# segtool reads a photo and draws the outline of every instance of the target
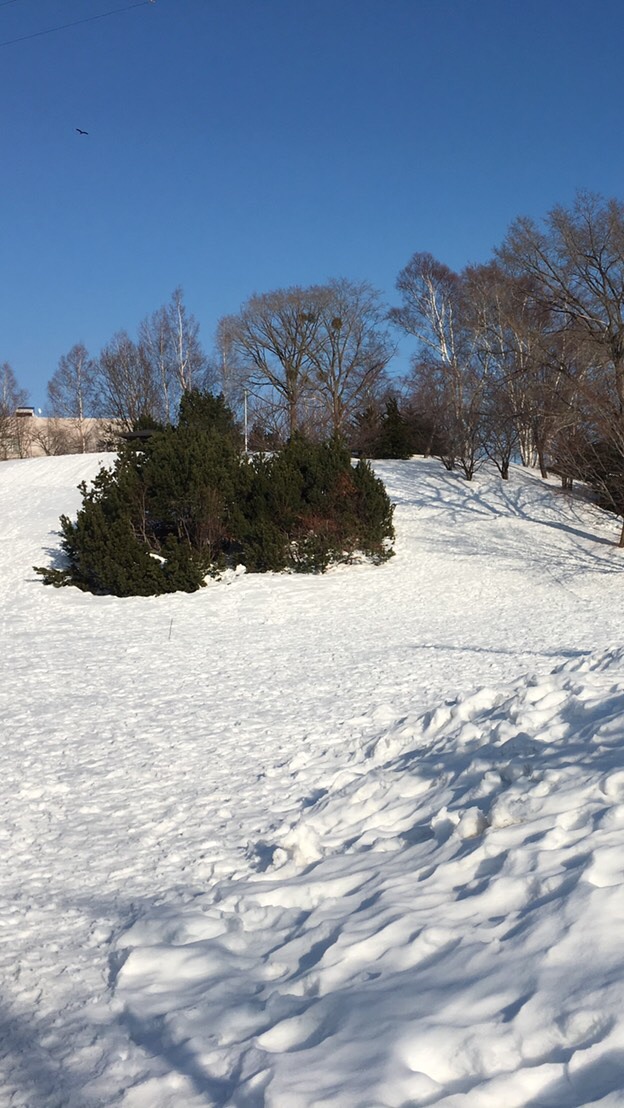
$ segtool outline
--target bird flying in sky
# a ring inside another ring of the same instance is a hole
[[[88,132],[77,127],[76,126],[76,131],[81,135],[86,135],[90,134]]]

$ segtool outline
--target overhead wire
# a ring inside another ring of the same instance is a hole
[[[137,0],[137,2],[133,3],[95,15],[71,22],[59,25],[40,31],[35,32],[12,39],[0,42],[0,47],[6,46],[60,31],[68,28],[84,24],[110,16],[131,10],[140,6],[146,6],[154,2],[154,0]],[[2,6],[9,3],[15,2],[15,0],[3,0]]]

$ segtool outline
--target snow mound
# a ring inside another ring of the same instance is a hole
[[[119,938],[115,993],[136,1038],[156,1053],[182,1062],[207,1104],[283,1108],[443,1105],[508,1106],[620,1103],[624,1029],[621,1001],[624,956],[618,932],[624,917],[624,651],[618,649],[560,664],[549,675],[456,698],[433,712],[405,717],[383,730],[325,783],[325,792],[278,827],[272,840],[248,845],[259,866],[246,879],[221,881],[182,910],[150,910]],[[168,1092],[153,1087],[144,1101],[134,1089],[127,1104],[165,1105]]]

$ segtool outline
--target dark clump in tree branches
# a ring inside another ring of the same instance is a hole
[[[84,500],[75,520],[61,516],[62,547],[67,559],[66,569],[36,568],[46,584],[73,585],[87,592],[120,596],[148,595],[200,589],[207,576],[239,563],[252,572],[275,571],[322,572],[332,563],[349,561],[357,551],[378,563],[390,557],[393,534],[392,507],[384,487],[364,460],[352,467],[349,451],[337,437],[318,444],[296,433],[280,452],[248,458],[241,451],[240,433],[223,398],[192,391],[183,395],[177,426],[158,430],[137,448],[133,442],[123,446],[112,468],[102,469],[90,487],[79,485]]]

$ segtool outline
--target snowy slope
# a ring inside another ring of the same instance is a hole
[[[624,1105],[624,1029],[620,924],[624,909],[624,655],[619,646],[622,552],[614,547],[618,522],[522,470],[507,485],[485,473],[469,485],[432,460],[379,465],[396,506],[397,554],[385,567],[343,567],[319,578],[235,575],[194,595],[120,600],[44,588],[30,569],[55,551],[58,515],[77,508],[76,483],[98,471],[97,458],[66,457],[0,464],[0,594],[2,598],[0,935],[2,1005],[0,1104],[33,1108],[194,1108],[199,1105],[281,1108],[406,1108],[418,1105]]]

